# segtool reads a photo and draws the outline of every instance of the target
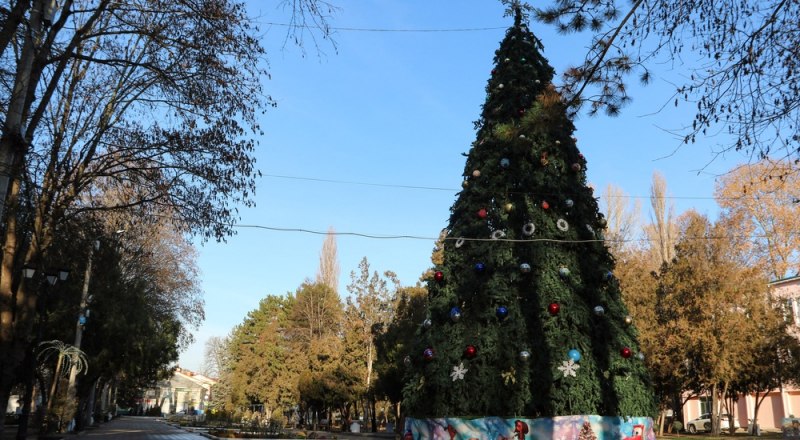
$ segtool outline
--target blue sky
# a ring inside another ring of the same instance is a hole
[[[242,225],[326,232],[330,226],[340,233],[419,236],[431,239],[373,239],[347,235],[337,237],[341,296],[360,260],[367,256],[373,271],[394,270],[404,284],[413,285],[428,266],[434,239],[445,225],[462,179],[464,156],[475,136],[472,122],[478,119],[496,48],[512,20],[504,17],[500,1],[468,0],[453,2],[422,0],[329,0],[342,8],[332,19],[333,27],[383,30],[490,29],[459,32],[402,32],[339,30],[335,35],[338,51],[322,40],[320,54],[308,43],[305,52],[284,42],[286,27],[265,24],[289,21],[277,0],[250,1],[250,12],[261,24],[272,79],[264,79],[265,89],[279,104],[265,114],[261,122],[264,132],[256,158],[264,177],[257,183],[256,208],[241,210]],[[609,183],[620,187],[631,196],[639,196],[645,209],[653,172],[664,174],[678,214],[692,207],[713,217],[717,212],[713,199],[714,177],[746,159],[736,156],[724,157],[707,166],[718,138],[702,140],[687,147],[667,131],[691,122],[691,107],[671,105],[671,86],[683,73],[675,62],[654,66],[654,83],[644,88],[632,87],[633,102],[618,118],[580,116],[576,121],[578,146],[588,160],[588,178],[599,194]],[[225,243],[207,243],[199,247],[199,263],[206,304],[206,321],[195,334],[196,342],[181,357],[180,366],[196,371],[201,369],[204,343],[211,336],[225,336],[268,294],[281,295],[294,290],[306,279],[315,277],[324,235],[243,227]],[[544,53],[559,75],[567,65],[577,64],[584,53],[585,37],[560,35],[535,22],[531,28],[544,44]]]

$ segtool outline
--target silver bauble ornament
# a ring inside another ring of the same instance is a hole
[[[530,358],[530,353],[526,350],[524,350],[519,352],[518,356],[520,361],[527,362]]]
[[[604,308],[602,306],[598,305],[599,306],[595,306],[593,311],[596,316],[603,316],[605,312]]]
[[[523,273],[530,273],[531,269],[531,268],[530,264],[526,263],[522,263],[520,266],[520,271]]]

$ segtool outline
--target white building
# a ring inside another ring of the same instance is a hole
[[[178,368],[169,380],[160,382],[153,388],[146,390],[144,394],[143,405],[145,410],[160,406],[162,414],[173,414],[181,412],[185,414],[190,414],[194,411],[201,415],[205,410],[211,395],[212,386],[218,381],[200,374]]]

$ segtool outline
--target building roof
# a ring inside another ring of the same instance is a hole
[[[770,286],[775,286],[775,285],[787,283],[796,281],[800,281],[800,275],[796,275],[794,276],[788,277],[776,280],[769,283],[767,284]]]

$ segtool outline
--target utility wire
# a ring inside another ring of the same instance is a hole
[[[275,26],[294,28],[321,29],[320,30],[360,32],[372,32],[395,33],[435,33],[458,32],[474,32],[507,29],[507,26],[501,27],[462,28],[440,29],[398,29],[376,28],[363,28],[341,27],[324,27],[315,25],[313,26],[302,24],[295,24],[268,22],[263,22],[260,24]]]
[[[368,233],[352,232],[324,231],[300,228],[286,228],[249,224],[227,224],[226,226],[245,229],[259,229],[280,232],[297,232],[318,235],[351,236],[373,239],[395,240],[400,239],[407,239],[433,241],[439,240],[441,237],[431,237],[411,235],[367,234]],[[448,241],[479,242],[488,242],[534,243],[539,242],[562,243],[585,243],[608,242],[624,243],[657,241],[657,239],[644,238],[626,239],[605,238],[576,240],[541,238],[512,239],[504,238],[478,238],[456,237],[446,236],[443,240]],[[733,236],[683,237],[683,239],[698,240],[720,240],[743,239],[768,238],[766,234],[754,235]],[[791,232],[786,235],[798,235],[800,232]]]
[[[439,187],[422,186],[414,185],[388,184],[369,182],[340,180],[298,176],[294,176],[271,174],[263,174],[264,177],[292,180],[297,180],[319,182],[352,185],[383,187],[390,188],[413,189],[436,191],[442,191],[457,192],[462,189]],[[662,199],[689,200],[740,200],[755,199],[758,197],[752,196],[724,197],[694,196],[663,196]],[[650,200],[652,196],[622,195],[601,195],[600,198],[619,198],[642,199]],[[536,193],[537,195],[562,197],[566,194],[557,194]],[[783,197],[774,196],[772,197],[760,196],[759,199],[783,199]],[[800,198],[792,197],[792,203],[800,203]],[[518,192],[512,192],[516,194],[525,194]]]

